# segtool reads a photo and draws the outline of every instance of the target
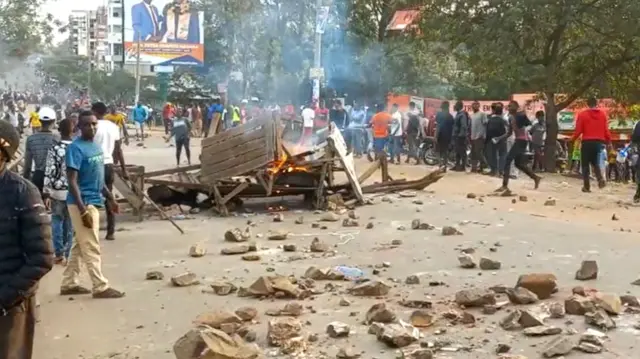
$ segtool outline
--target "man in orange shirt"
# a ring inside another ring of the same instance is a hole
[[[384,151],[388,140],[389,132],[389,127],[392,120],[392,116],[387,112],[385,110],[385,104],[377,104],[377,113],[373,116],[371,120],[371,124],[373,135],[373,147],[376,155],[384,155]]]

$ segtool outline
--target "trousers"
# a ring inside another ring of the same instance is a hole
[[[51,199],[52,223],[52,234],[55,253],[55,257],[62,257],[69,258],[70,254],[71,246],[73,239],[73,229],[70,216],[68,210],[66,201]]]
[[[106,164],[104,169],[105,179],[105,186],[110,190],[108,191],[113,191],[113,187],[115,176],[113,164]],[[108,201],[105,201],[105,205],[107,209],[107,236],[115,234],[115,214],[111,211],[109,206]]]
[[[36,319],[36,300],[35,296],[31,296],[15,307],[8,309],[8,313],[4,316],[0,316],[0,359],[31,359],[32,357]]]

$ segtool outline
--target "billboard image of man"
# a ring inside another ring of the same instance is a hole
[[[163,42],[172,43],[181,43],[200,44],[200,35],[199,16],[198,11],[192,8],[189,0],[176,0],[166,4],[162,12],[163,16],[162,28]]]
[[[132,25],[134,32],[134,40],[159,42],[162,38],[160,23],[162,22],[162,18],[156,6],[151,4],[153,0],[144,0],[139,3],[133,5],[131,9]]]

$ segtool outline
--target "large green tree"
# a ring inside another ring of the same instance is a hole
[[[460,71],[471,73],[477,82],[486,83],[498,78],[506,82],[508,87],[515,87],[518,82],[525,88],[534,89],[546,100],[547,126],[546,166],[549,171],[555,169],[555,139],[558,132],[557,113],[578,99],[599,88],[608,87],[616,94],[626,93],[626,87],[637,82],[624,80],[639,78],[638,65],[640,57],[640,2],[624,0],[464,0],[425,0],[424,5],[421,32],[425,39],[447,44],[456,58]]]

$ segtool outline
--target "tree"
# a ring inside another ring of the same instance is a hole
[[[578,99],[602,87],[610,86],[614,94],[624,93],[631,84],[626,78],[638,79],[640,58],[640,24],[637,20],[640,16],[640,2],[624,0],[541,0],[537,1],[521,0],[487,1],[483,0],[428,0],[424,2],[421,32],[427,41],[446,42],[461,67],[474,76],[477,82],[493,81],[497,78],[505,80],[514,88],[518,82],[524,87],[536,90],[546,102],[547,128],[547,140],[545,148],[545,168],[550,171],[555,170],[555,143],[558,132],[557,113],[570,105]]]

